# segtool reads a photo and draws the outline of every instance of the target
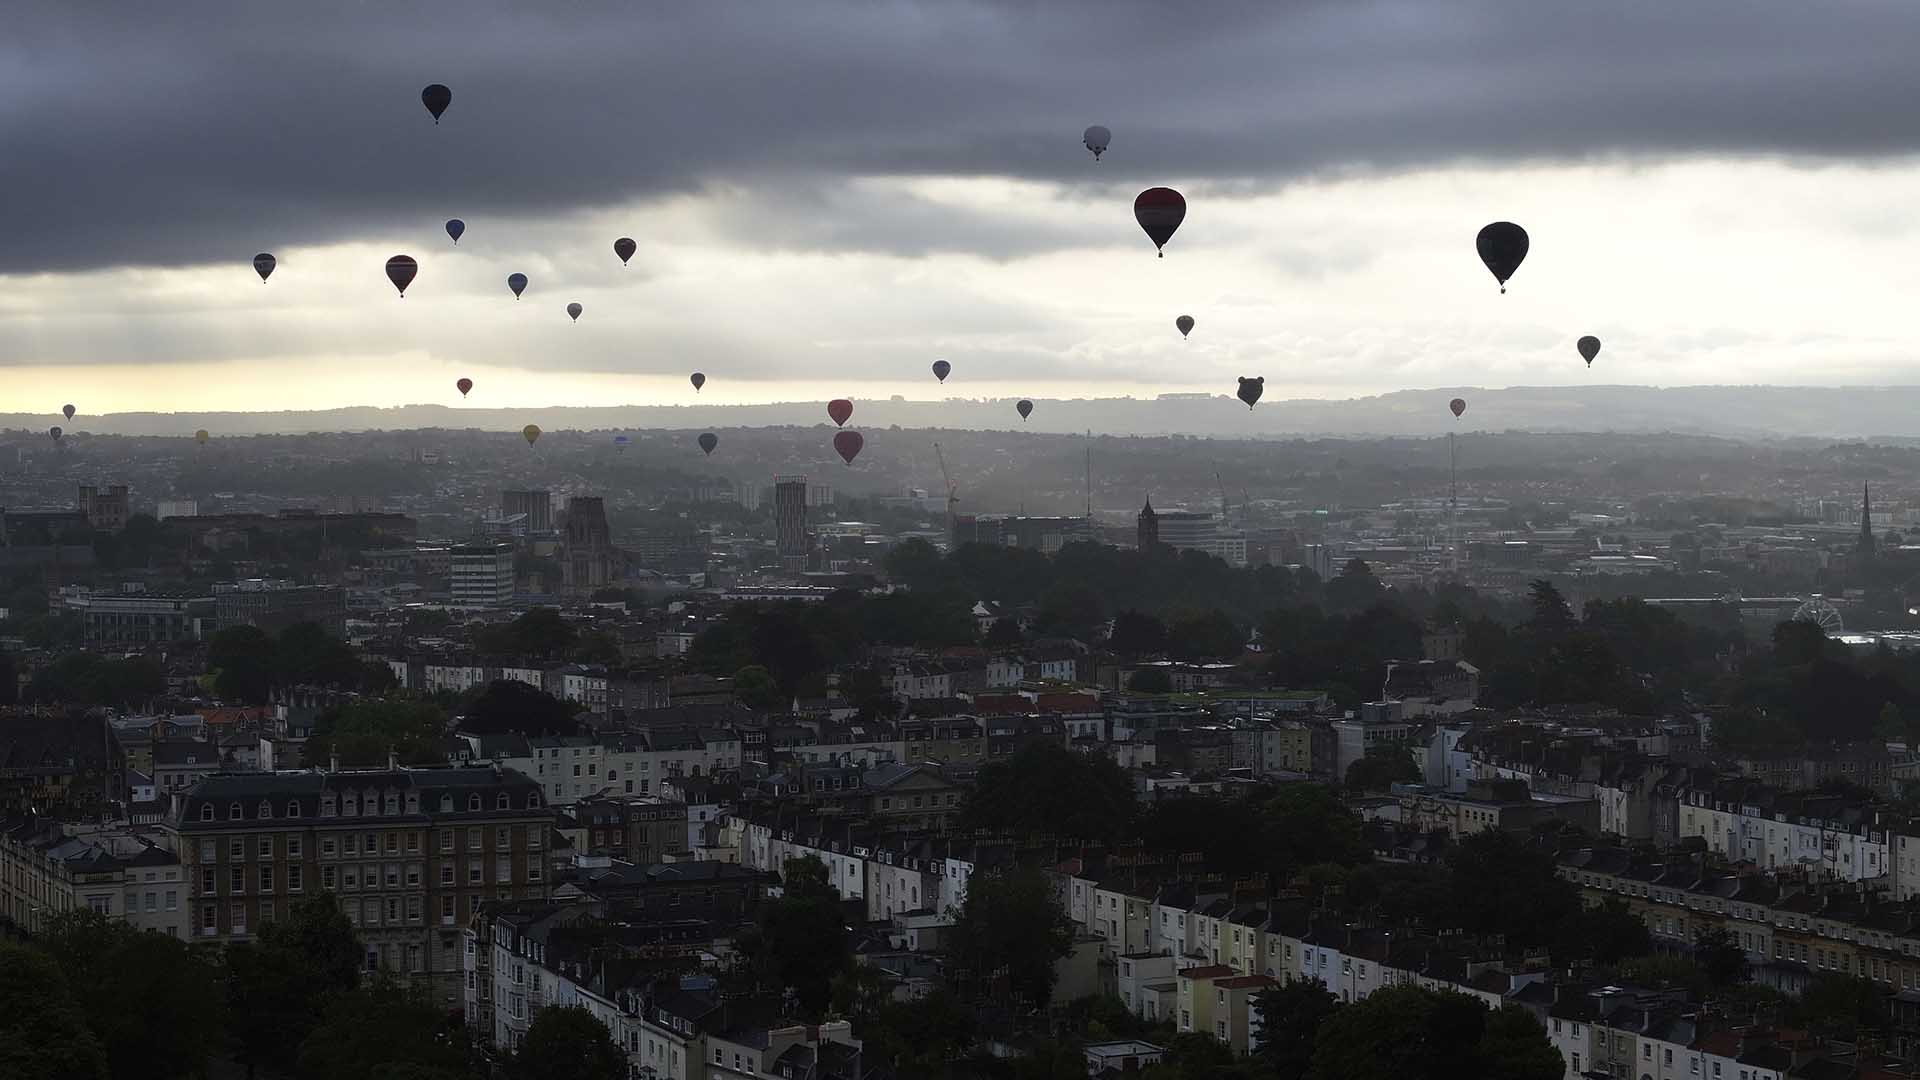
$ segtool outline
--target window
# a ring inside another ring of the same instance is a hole
[[[207,867],[202,869],[200,891],[204,894],[213,894],[216,890],[215,868]]]
[[[244,839],[240,837],[232,837],[229,841],[228,859],[232,861],[237,861],[244,858]]]
[[[469,885],[477,885],[482,883],[483,871],[480,859],[476,857],[469,860],[467,881]]]
[[[267,864],[259,866],[259,888],[262,893],[269,893],[273,891],[274,876],[272,864]]]
[[[286,854],[291,859],[298,859],[302,857],[303,849],[302,837],[291,836],[286,839]]]
[[[272,858],[273,852],[273,838],[270,836],[263,836],[258,838],[257,845],[257,855],[263,859],[268,859]]]
[[[228,815],[228,820],[239,820],[243,816],[241,804],[237,802],[230,804]]]
[[[468,805],[468,811],[480,811],[482,808],[481,797],[476,793],[469,796]]]
[[[496,883],[509,883],[512,879],[510,858],[503,856],[496,859]]]
[[[321,867],[321,888],[332,892],[336,887],[336,870],[334,866],[329,865]]]
[[[385,851],[390,854],[397,853],[399,849],[399,842],[400,838],[398,832],[388,832],[385,837]]]
[[[454,882],[454,868],[451,862],[443,862],[440,867],[440,884],[443,886],[451,886]]]
[[[452,829],[443,829],[439,831],[439,850],[443,852],[451,852],[453,849],[454,834]]]
[[[212,804],[203,804],[201,808],[200,821],[210,821],[214,820],[214,814]]]
[[[441,812],[450,812],[454,809],[452,796],[449,794],[444,794],[440,797],[439,804],[439,808]]]
[[[416,853],[420,850],[420,834],[416,831],[409,831],[406,835],[406,849],[409,854]]]
[[[450,895],[445,895],[440,898],[440,925],[449,926],[453,924],[455,916],[454,909],[454,897]]]
[[[529,791],[527,798],[527,808],[531,809],[538,808],[541,804],[541,797],[539,791]]]
[[[240,866],[231,866],[230,871],[228,892],[233,893],[243,893],[245,887],[244,868]]]
[[[526,827],[526,847],[530,850],[537,850],[542,847],[543,839],[543,825],[531,825]]]

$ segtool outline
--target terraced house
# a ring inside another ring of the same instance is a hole
[[[190,934],[195,941],[247,940],[305,896],[333,894],[365,944],[367,970],[385,970],[426,985],[449,1006],[460,1004],[463,980],[462,931],[483,901],[545,897],[550,887],[545,855],[553,819],[538,784],[514,770],[491,768],[393,768],[368,770],[225,774],[206,778],[177,797],[167,825],[180,858],[191,903]]]

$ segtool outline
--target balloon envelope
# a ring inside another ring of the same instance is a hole
[[[1601,342],[1596,336],[1586,335],[1577,340],[1577,350],[1589,367],[1601,349]]]
[[[718,443],[718,439],[715,434],[708,432],[700,435],[697,440],[698,444],[707,455],[711,455]]]
[[[450,89],[442,84],[435,83],[427,86],[421,92],[422,102],[434,118],[436,124],[450,104],[452,96]]]
[[[572,302],[567,305],[566,311],[572,321],[577,321],[583,310],[582,304],[576,302]]]
[[[690,381],[697,392],[703,387],[707,377],[702,372],[695,372],[690,375]]]
[[[417,263],[412,257],[405,255],[396,255],[386,261],[386,274],[403,298],[407,288],[417,274]]]
[[[863,436],[858,431],[840,431],[835,434],[833,441],[834,448],[843,458],[849,466],[864,446]]]
[[[828,416],[838,425],[843,425],[851,415],[853,408],[852,401],[845,399],[833,399],[827,405]]]
[[[943,359],[935,361],[932,365],[932,371],[940,382],[944,383],[945,378],[948,376],[951,370],[951,366],[949,362]]]
[[[541,435],[541,430],[537,425],[529,424],[523,428],[522,435],[530,446],[534,444]]]
[[[1157,249],[1163,248],[1183,221],[1186,208],[1183,196],[1175,190],[1164,187],[1155,187],[1142,192],[1136,197],[1134,208],[1137,222],[1155,244]]]
[[[625,265],[637,249],[637,244],[630,238],[622,237],[613,242],[613,250]]]
[[[1033,410],[1033,403],[1029,400],[1022,399],[1016,403],[1016,410],[1024,420],[1028,418]]]
[[[1464,412],[1467,404],[1465,400],[1461,398],[1455,398],[1450,401],[1449,407],[1453,415],[1457,418],[1461,416]]]
[[[205,429],[199,429],[194,434],[194,438],[197,443],[205,445],[209,438],[209,432]]]
[[[1111,133],[1107,127],[1100,125],[1092,125],[1087,128],[1083,135],[1083,142],[1087,149],[1092,152],[1097,161],[1110,144]]]
[[[270,253],[261,252],[253,258],[253,266],[263,283],[267,280],[276,267],[277,263],[275,256]]]
[[[1518,268],[1528,253],[1530,242],[1528,235],[1522,227],[1510,222],[1500,221],[1486,225],[1476,236],[1476,248],[1481,259],[1500,284],[1503,294],[1508,280]]]
[[[613,444],[617,452],[623,452],[630,442],[630,437],[624,435],[617,435],[613,437]]]
[[[445,230],[453,241],[457,244],[465,230],[465,223],[460,219],[448,219],[445,225]]]
[[[456,387],[464,398],[468,395],[474,384],[470,378],[463,377],[456,380]]]
[[[71,404],[65,404],[62,410],[64,416],[67,420],[71,421],[76,412],[76,407]]]
[[[1176,320],[1176,327],[1182,333],[1183,338],[1189,335],[1195,324],[1194,319],[1189,315],[1181,315]]]
[[[1236,396],[1242,401],[1252,408],[1262,395],[1264,388],[1264,376],[1251,378],[1243,377],[1238,378],[1238,387]]]
[[[58,426],[53,426],[49,429],[49,433],[52,439],[57,442],[62,438],[64,433],[62,427]]]
[[[528,284],[528,278],[522,273],[513,273],[508,276],[507,281],[509,287],[516,299],[521,296]]]

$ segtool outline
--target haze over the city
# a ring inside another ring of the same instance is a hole
[[[433,403],[478,408],[885,398],[1061,398],[1232,391],[1236,375],[1265,375],[1268,401],[1470,386],[1902,385],[1917,382],[1914,261],[1919,30],[1899,5],[1629,4],[1579,11],[1496,4],[987,4],[504,8],[170,5],[167,15],[18,4],[0,52],[0,191],[0,409],[24,414],[286,409]],[[1525,224],[1533,249],[1505,297],[1474,255],[1474,231],[1498,218]],[[1134,193],[1163,183],[1187,194],[1189,215],[1161,260],[1131,218]],[[380,271],[400,251],[421,266],[403,301]],[[452,86],[455,100],[436,127],[417,97],[428,81]],[[1098,163],[1079,143],[1096,122],[1114,133]],[[1606,343],[1590,372],[1572,345],[1589,332]],[[639,251],[624,269],[608,245],[632,235]],[[249,264],[263,250],[279,260],[264,286]],[[517,303],[503,282],[515,270],[532,280]],[[955,366],[944,387],[927,374],[937,357]],[[442,230],[452,216],[469,226],[457,247]],[[698,399],[685,381],[693,369],[711,376]],[[1181,313],[1198,320],[1189,341],[1172,328]],[[478,385],[464,403],[451,386],[463,374]]]

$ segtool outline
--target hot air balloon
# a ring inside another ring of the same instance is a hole
[[[1083,143],[1098,161],[1109,145],[1111,137],[1109,129],[1101,125],[1094,125],[1087,128],[1083,135]]]
[[[406,290],[417,274],[417,263],[412,257],[405,255],[395,255],[386,261],[386,274],[403,299]]]
[[[445,230],[452,240],[457,244],[466,229],[463,220],[456,218],[448,220],[445,224]]]
[[[1596,337],[1589,334],[1578,339],[1577,344],[1577,350],[1589,367],[1601,349],[1601,341]]]
[[[253,257],[253,267],[264,284],[275,269],[277,262],[275,256],[270,253],[262,252]]]
[[[1184,199],[1178,192],[1166,187],[1155,187],[1142,192],[1136,197],[1134,209],[1137,222],[1159,249],[1163,248],[1183,221],[1186,208]],[[1160,257],[1164,257],[1164,251],[1160,250]]]
[[[627,237],[622,237],[615,240],[612,248],[625,266],[638,248],[635,241]]]
[[[529,424],[523,428],[522,434],[529,446],[533,446],[541,434],[541,430],[537,425]]]
[[[833,440],[834,447],[849,467],[864,445],[863,436],[857,431],[848,431],[844,430],[836,433]]]
[[[451,103],[452,94],[450,89],[444,85],[436,83],[426,86],[421,93],[422,102],[433,117],[437,126],[441,116]]]
[[[695,372],[690,375],[690,381],[697,393],[701,390],[706,380],[706,376],[700,372]]]
[[[941,383],[947,378],[951,370],[951,365],[947,360],[941,359],[932,363],[932,371]]]
[[[708,432],[700,435],[697,440],[699,446],[709,457],[717,446],[719,440],[715,434]]]
[[[1506,292],[1506,282],[1518,268],[1528,253],[1530,243],[1528,235],[1522,227],[1514,223],[1502,221],[1488,224],[1477,234],[1476,247],[1480,258],[1500,283],[1502,293]]]
[[[1176,327],[1182,333],[1183,339],[1189,335],[1195,324],[1194,319],[1189,315],[1182,315],[1176,318]]]
[[[198,444],[204,445],[210,439],[209,432],[205,429],[200,429],[195,432],[193,437]]]
[[[566,306],[566,311],[572,321],[577,321],[583,310],[582,304],[575,302],[571,302]]]
[[[65,404],[62,410],[65,419],[71,421],[76,413],[76,407],[72,404]]]
[[[528,278],[522,273],[513,273],[508,276],[507,284],[517,300],[528,286]]]
[[[1030,416],[1033,409],[1033,403],[1029,400],[1022,399],[1016,403],[1016,410],[1024,421]]]
[[[1465,400],[1461,398],[1455,398],[1450,401],[1449,407],[1453,415],[1457,418],[1463,414],[1466,408],[1467,404]]]
[[[613,444],[617,453],[623,453],[630,442],[630,438],[623,434],[613,436]]]
[[[456,382],[456,386],[463,398],[467,396],[474,385],[472,379],[465,377],[461,377]]]
[[[1239,377],[1236,396],[1249,406],[1250,411],[1260,398],[1264,389],[1264,375],[1255,378]]]
[[[58,426],[52,426],[49,431],[50,436],[54,442],[58,443],[62,438],[64,434],[62,427]]]
[[[853,405],[851,401],[846,399],[835,399],[828,402],[827,409],[829,417],[839,426],[843,426],[853,411]]]

